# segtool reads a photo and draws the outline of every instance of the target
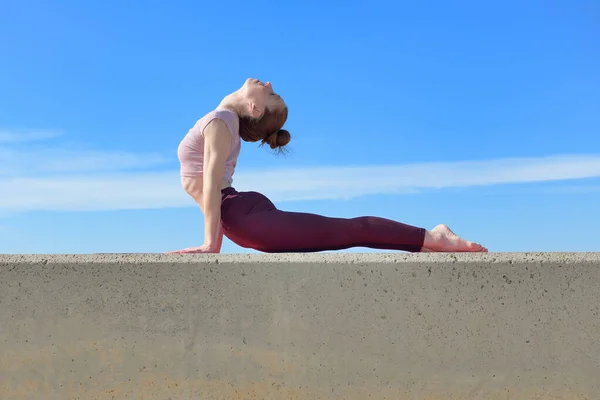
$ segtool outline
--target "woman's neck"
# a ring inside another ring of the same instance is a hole
[[[217,109],[226,109],[235,112],[239,117],[243,116],[243,107],[244,101],[239,92],[234,92],[224,97],[217,107]]]

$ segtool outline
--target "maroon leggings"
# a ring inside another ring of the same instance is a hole
[[[366,247],[380,249],[400,250],[412,252],[419,252],[424,242],[425,229],[378,217],[334,218],[313,214],[281,211],[266,196],[256,192],[239,192],[230,187],[222,190],[221,221],[224,235],[239,246],[269,253],[288,252],[313,252],[345,249],[353,247]]]

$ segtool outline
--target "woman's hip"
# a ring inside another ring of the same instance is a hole
[[[252,191],[246,191],[238,192],[234,187],[226,187],[221,192],[222,196],[221,201],[221,219],[224,224],[230,226],[234,226],[238,222],[250,215],[261,212],[271,211],[276,209],[275,205],[264,195],[258,192]]]

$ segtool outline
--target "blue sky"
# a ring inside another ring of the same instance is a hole
[[[493,251],[599,251],[600,153],[600,4],[591,1],[415,2],[283,2],[113,1],[93,2],[20,0],[0,4],[0,253],[160,252],[203,244],[203,220],[200,211],[179,186],[177,145],[194,122],[251,76],[270,81],[291,107],[287,127],[292,134],[290,153],[282,157],[245,142],[234,182],[237,189],[261,190],[284,209],[344,217],[376,215],[430,228],[443,222],[468,239],[479,241]],[[248,252],[226,240],[222,252]]]

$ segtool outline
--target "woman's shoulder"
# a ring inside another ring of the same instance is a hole
[[[235,136],[239,136],[239,118],[237,114],[233,111],[228,109],[218,108],[214,109],[207,113],[198,121],[202,131],[209,123],[215,119],[220,119],[225,123],[229,130],[231,134]]]
[[[217,108],[210,111],[203,116],[201,120],[208,122],[214,118],[218,118],[223,120],[227,122],[239,122],[239,118],[237,114],[233,111],[228,109],[221,108]]]

